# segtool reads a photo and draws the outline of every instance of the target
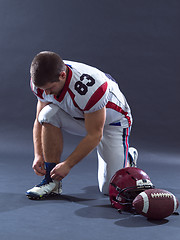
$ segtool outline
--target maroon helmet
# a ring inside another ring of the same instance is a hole
[[[127,211],[131,210],[132,206],[132,203],[135,197],[141,192],[147,189],[154,188],[154,187],[148,175],[142,170],[138,168],[132,167],[129,167],[118,170],[112,178],[110,182],[109,189],[109,195],[111,203],[111,205],[115,208]]]

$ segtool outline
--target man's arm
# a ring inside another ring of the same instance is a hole
[[[42,150],[41,138],[41,134],[42,126],[38,121],[38,117],[40,112],[45,106],[49,104],[49,103],[45,102],[47,103],[41,102],[39,99],[37,103],[36,118],[34,122],[33,131],[33,135],[34,153],[34,159],[32,168],[33,168],[36,174],[41,176],[45,175],[46,171],[44,167],[44,162]]]
[[[51,172],[51,177],[56,180],[60,180],[62,179],[69,173],[70,169],[91,152],[99,143],[101,139],[103,134],[103,130],[106,116],[106,111],[105,107],[93,113],[91,113],[85,114],[85,125],[87,132],[87,134],[78,145],[71,155],[63,162],[56,165],[56,166]]]

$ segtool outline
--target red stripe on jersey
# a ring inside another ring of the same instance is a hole
[[[83,111],[83,110],[79,108],[79,107],[75,101],[74,99],[75,97],[74,93],[69,89],[68,88],[68,92],[73,102],[74,106],[78,108],[79,110]]]
[[[106,108],[110,108],[116,111],[121,113],[121,114],[125,115],[125,117],[128,121],[130,127],[131,125],[131,121],[130,117],[129,117],[127,112],[126,112],[120,107],[114,103],[112,102],[108,102],[106,106]]]
[[[128,160],[127,162],[128,158],[129,146],[128,137],[129,139],[129,128],[127,128],[125,133],[125,137],[124,141],[125,147],[124,156],[125,154],[124,159],[124,166],[122,167],[127,167]]]
[[[43,96],[42,96],[44,91],[41,89],[37,88],[37,96],[42,99],[44,99]]]
[[[33,88],[32,79],[30,83],[31,87],[31,88],[34,94],[39,97],[39,98],[44,99],[42,95],[43,95],[43,90],[42,90],[38,88],[37,87],[37,92],[38,93],[34,92]]]
[[[107,82],[106,82],[102,84],[94,93],[89,100],[85,108],[84,107],[84,111],[87,111],[91,109],[102,97],[106,91],[107,87]]]
[[[55,95],[54,98],[59,102],[60,102],[64,99],[65,95],[67,92],[70,82],[72,75],[72,71],[71,70],[67,65],[68,69],[68,73],[66,81],[61,93],[59,97],[57,98]]]

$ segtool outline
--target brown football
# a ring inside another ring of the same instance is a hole
[[[133,204],[134,207],[137,213],[142,215],[148,218],[149,219],[159,220],[167,217],[177,210],[179,203],[177,199],[172,193],[162,189],[149,189],[142,192],[134,199]]]

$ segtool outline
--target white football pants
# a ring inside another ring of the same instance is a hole
[[[109,193],[109,183],[112,177],[116,171],[124,167],[126,167],[127,163],[128,156],[129,144],[128,140],[129,140],[130,128],[123,128],[120,126],[109,125],[105,125],[101,141],[97,147],[98,165],[98,178],[99,188],[102,193],[107,194]],[[45,123],[49,123],[70,133],[75,135],[86,136],[86,131],[84,121],[75,119],[61,109],[57,106],[53,104],[49,104],[42,109],[39,115],[39,119],[38,119],[41,124]]]

